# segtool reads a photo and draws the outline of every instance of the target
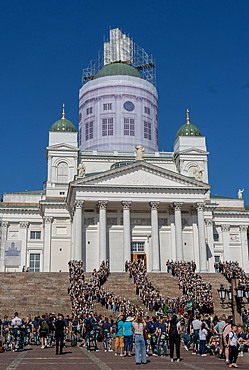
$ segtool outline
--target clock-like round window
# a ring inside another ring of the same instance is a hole
[[[135,108],[134,104],[130,101],[126,101],[124,104],[124,109],[131,112],[131,110],[132,112]]]

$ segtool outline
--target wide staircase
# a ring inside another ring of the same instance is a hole
[[[179,288],[179,280],[175,277],[170,274],[166,273],[148,273],[149,280],[150,280],[155,288],[159,289],[160,293],[166,298],[168,297],[173,298],[182,296],[182,292]]]
[[[220,297],[219,299],[218,288],[219,290],[221,284],[223,284],[225,289],[229,289],[230,285],[227,280],[222,274],[218,273],[204,273],[200,274],[203,280],[207,283],[209,282],[212,286],[212,290],[214,303],[214,308],[215,314],[220,316],[220,315],[224,314],[229,315],[232,313],[231,309],[223,309],[220,303]]]
[[[128,300],[132,305],[137,305],[145,308],[141,300],[135,292],[135,286],[130,278],[128,273],[111,273],[107,281],[103,286],[106,292],[112,293],[116,296],[120,297],[121,299],[125,298],[127,303]],[[99,314],[112,314],[115,318],[117,315],[117,313],[115,314],[107,310],[98,303],[94,302],[94,306],[96,310]]]
[[[60,312],[64,314],[71,314],[71,303],[68,294],[68,273],[31,273],[16,273],[0,273],[0,317],[2,320],[4,315],[13,316],[16,310],[22,318],[30,314],[32,317],[46,313],[50,313],[54,312],[56,314]]]
[[[52,312],[67,314],[71,314],[71,304],[67,289],[68,287],[68,273],[0,273],[0,318],[7,314],[10,318],[16,310],[22,318],[28,315],[34,316]],[[147,311],[141,300],[135,293],[135,286],[130,278],[128,273],[111,273],[107,281],[104,285],[104,290],[115,295],[130,301],[130,303],[143,307]],[[159,289],[160,293],[165,297],[174,297],[181,296],[182,292],[178,287],[178,279],[170,274],[164,273],[149,273],[148,275],[154,286]],[[218,289],[222,283],[227,290],[229,288],[229,284],[222,274],[214,273],[201,274],[204,281],[211,283],[214,300],[215,314],[221,315],[222,313],[230,314],[231,310],[227,309],[225,310],[221,307],[217,289]],[[94,308],[100,314],[113,314],[98,303],[94,302]],[[92,275],[91,273],[85,273],[85,281],[89,280]],[[116,317],[117,313],[112,315]]]

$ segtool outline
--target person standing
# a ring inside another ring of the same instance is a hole
[[[55,322],[54,327],[55,325],[55,330],[56,348],[56,355],[58,355],[59,353],[58,351],[60,346],[60,355],[62,354],[62,353],[64,337],[66,334],[66,327],[65,323],[63,319],[63,315],[62,314],[58,314],[58,320]]]
[[[47,321],[46,320],[46,316],[44,315],[42,315],[42,319],[39,325],[39,330],[38,330],[41,340],[41,344],[42,344],[41,348],[44,349],[46,344],[47,344],[47,337],[49,333],[49,326]]]
[[[180,362],[180,333],[182,330],[180,323],[181,322],[177,322],[177,316],[174,314],[170,322],[168,329],[169,338],[170,348],[170,361],[172,362],[174,361],[173,357],[174,351],[174,345],[176,348],[177,362]]]
[[[120,355],[121,357],[125,355],[123,355],[124,345],[123,328],[124,323],[123,320],[123,315],[120,315],[117,321],[117,330],[116,334],[115,349],[115,356],[119,355],[118,354],[118,349],[120,346],[120,351],[121,351]]]
[[[201,328],[199,332],[200,343],[201,349],[200,347],[201,356],[206,356],[205,351],[206,339],[208,332],[207,332],[205,323],[202,323],[202,324]]]
[[[127,317],[123,327],[124,343],[124,356],[126,356],[128,351],[128,356],[131,357],[131,354],[133,342],[133,335],[132,324],[133,318],[129,316],[130,317]]]
[[[232,325],[232,329],[230,333],[229,334],[228,342],[229,350],[229,359],[230,363],[229,366],[230,368],[235,367],[235,368],[238,367],[236,363],[238,355],[238,342],[236,333],[237,327],[236,325]]]
[[[224,314],[219,320],[217,324],[214,327],[214,332],[219,335],[220,343],[219,355],[218,358],[222,359],[223,348],[224,350],[224,344],[223,340],[222,331],[223,328],[226,323],[225,322],[226,318]]]
[[[144,325],[146,325],[145,321],[143,320],[141,316],[140,316],[132,322],[132,325],[134,329],[135,337],[135,356],[136,364],[141,364],[141,358],[142,356],[142,363],[145,364],[147,363],[146,354],[146,349],[144,337]],[[141,352],[141,357],[140,358],[140,354]]]

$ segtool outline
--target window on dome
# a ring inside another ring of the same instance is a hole
[[[135,136],[135,121],[134,119],[124,118],[124,135],[129,136]]]
[[[155,131],[156,141],[157,146],[159,143],[158,131],[158,127],[156,127]]]
[[[151,123],[149,122],[144,121],[144,138],[147,139],[151,140]]]
[[[79,132],[79,144],[81,147],[81,131],[82,131],[80,127]]]
[[[85,139],[86,141],[93,138],[93,121],[89,122],[88,121],[85,125]]]
[[[150,108],[148,107],[144,107],[144,112],[149,115],[150,115]]]
[[[61,162],[61,164],[60,162],[57,168],[57,182],[60,183],[67,183],[68,181],[68,166],[65,162]]]
[[[106,103],[104,104],[103,105],[103,110],[112,110],[112,103]]]
[[[92,114],[92,107],[90,107],[86,109],[86,113],[87,115]]]
[[[112,136],[113,134],[113,118],[106,118],[102,119],[102,136]]]

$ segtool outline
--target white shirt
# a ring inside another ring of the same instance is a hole
[[[21,319],[17,317],[16,316],[13,320],[12,318],[11,325],[12,326],[21,326],[22,324],[22,319]]]
[[[231,338],[230,341],[230,346],[237,346],[237,337],[236,332],[235,334],[232,330],[229,334],[229,338]]]
[[[207,331],[204,327],[204,329],[201,330],[200,328],[199,332],[199,339],[202,340],[206,340]]]
[[[192,324],[193,330],[200,330],[201,328],[202,322],[200,320],[194,319],[196,320],[193,320]]]

